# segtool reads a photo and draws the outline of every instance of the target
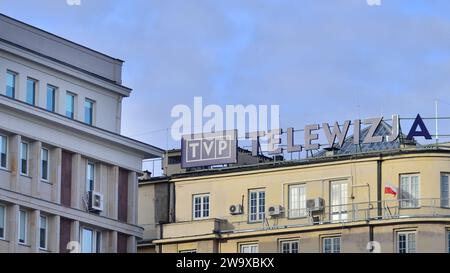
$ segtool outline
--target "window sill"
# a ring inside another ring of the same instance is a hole
[[[18,245],[21,246],[27,247],[31,247],[31,245],[24,243],[20,243],[19,241]]]
[[[248,224],[254,224],[263,223],[263,220],[258,220],[254,221],[247,221]]]
[[[418,207],[401,207],[398,209],[403,210],[418,209],[421,209],[421,206],[416,206]]]
[[[10,170],[6,168],[0,167],[0,171],[2,171],[11,173],[11,171]]]
[[[43,180],[41,178],[41,182],[46,184],[53,185],[53,183],[49,181]]]
[[[29,179],[33,178],[27,174],[25,174],[21,173],[20,176],[22,177],[31,178]]]
[[[193,221],[198,221],[211,219],[213,218],[208,217],[205,217],[201,218],[193,218],[192,222]]]
[[[305,219],[309,217],[307,215],[303,215],[301,216],[292,217],[288,216],[287,219],[290,220],[294,220]]]

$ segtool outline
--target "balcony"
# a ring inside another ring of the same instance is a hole
[[[269,216],[267,211],[259,217],[251,217],[247,214],[232,215],[219,218],[228,224],[221,224],[220,233],[235,233],[301,227],[305,227],[317,225],[354,223],[363,221],[386,220],[414,218],[441,218],[450,217],[450,203],[449,199],[428,198],[421,199],[389,200],[377,202],[350,203],[341,205],[329,206],[325,206],[318,210],[303,209],[297,210],[284,210],[280,214]],[[250,218],[263,219],[259,221],[251,221]]]
[[[230,228],[226,220],[211,218],[212,219],[199,220],[173,223],[165,224],[163,228],[163,239],[182,237],[199,236],[205,236],[219,233],[221,230],[225,230]]]
[[[422,199],[388,200],[380,202],[373,202],[351,203],[341,205],[329,206],[325,206],[318,210],[303,209],[299,210],[285,210],[278,215],[269,216],[267,212],[261,215],[262,220],[256,221],[251,221],[251,219],[259,219],[259,217],[251,217],[247,214],[229,215],[222,217],[191,221],[186,221],[164,224],[163,229],[163,239],[174,239],[182,237],[202,237],[205,239],[210,239],[223,234],[253,232],[287,229],[288,228],[318,228],[325,225],[365,224],[370,221],[397,220],[412,218],[425,218],[429,219],[436,218],[450,218],[450,200],[446,199],[430,198],[420,198]]]

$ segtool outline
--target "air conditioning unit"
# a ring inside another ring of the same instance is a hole
[[[236,215],[243,214],[243,206],[240,204],[235,204],[237,205],[232,205],[229,207],[229,211],[231,215]]]
[[[89,191],[88,194],[88,205],[89,211],[98,212],[104,211],[103,210],[103,202],[104,204],[103,196],[102,194],[97,192],[91,191]]]
[[[270,216],[277,216],[281,215],[284,211],[282,206],[278,205],[274,206],[272,206],[268,208],[268,212]]]
[[[306,204],[308,209],[312,212],[323,211],[325,206],[325,200],[322,198],[318,197],[316,198],[307,200],[307,204]]]

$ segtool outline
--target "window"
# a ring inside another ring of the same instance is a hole
[[[47,249],[48,225],[48,218],[45,216],[41,215],[40,217],[39,234],[39,245],[40,249]]]
[[[250,198],[249,199],[249,222],[257,222],[262,221],[265,217],[265,191],[260,189],[258,190],[251,190],[249,193]]]
[[[71,119],[74,119],[75,101],[75,95],[69,92],[67,92],[66,97],[66,116]]]
[[[400,192],[399,196],[400,200],[400,207],[403,208],[410,208],[419,207],[419,175],[417,174],[413,174],[409,175],[401,175],[400,178]]]
[[[242,244],[244,245],[240,245],[240,253],[258,253],[259,251],[259,249],[258,244]]]
[[[347,219],[348,186],[347,182],[337,181],[331,183],[331,194],[330,199],[331,197],[331,211],[332,217],[331,217],[333,221],[342,221]]]
[[[42,148],[41,151],[41,179],[45,181],[48,181],[49,177],[49,150],[45,148]]]
[[[416,249],[416,234],[413,230],[408,232],[398,232],[397,235],[397,252],[400,253],[415,253]]]
[[[20,171],[21,169],[21,174],[26,175],[28,174],[28,144],[24,142],[21,142],[21,146],[20,151],[21,159],[20,164],[21,166]]]
[[[56,87],[49,85],[47,85],[46,102],[46,109],[49,111],[54,112],[56,107],[55,108],[56,94]]]
[[[299,241],[297,240],[292,240],[288,241],[281,241],[280,246],[281,253],[298,253],[299,251]]]
[[[293,185],[289,186],[289,217],[292,218],[304,217],[307,213],[306,208],[306,185]]]
[[[327,238],[323,238],[323,253],[340,253],[341,249],[341,237],[325,237]]]
[[[449,254],[450,252],[450,230],[448,230],[447,233],[447,250]],[[1,222],[1,217],[0,220]]]
[[[37,81],[33,79],[29,78],[27,80],[27,86],[26,101],[28,104],[35,105],[36,101],[36,93]]]
[[[96,231],[95,234],[96,241],[95,245],[96,253],[101,253],[101,243],[102,235],[101,237],[102,233],[100,231]]]
[[[81,241],[81,252],[84,253],[99,253],[101,249],[101,232],[99,231],[94,231],[94,229],[83,227],[81,230],[81,235],[80,233]]]
[[[94,189],[95,170],[95,164],[91,162],[90,161],[87,165],[86,176],[86,191],[93,191]]]
[[[28,213],[27,212],[23,210],[19,210],[19,223],[18,227],[19,239],[19,243],[22,244],[26,244],[27,234],[28,215]]]
[[[16,78],[17,74],[13,72],[9,71],[7,71],[6,80],[6,96],[13,98],[15,98],[16,84]]]
[[[0,239],[5,239],[5,220],[6,210],[5,206],[0,204]]]
[[[201,195],[194,195],[193,198],[193,219],[204,219],[209,217],[209,201],[210,197],[209,194],[203,194]]]
[[[86,99],[84,104],[85,116],[85,123],[92,125],[93,123],[94,105],[94,103],[92,100]]]
[[[7,166],[7,138],[6,136],[0,135],[0,168],[6,168]]]
[[[450,207],[449,198],[450,198],[449,191],[449,178],[450,174],[448,173],[442,173],[441,176],[441,207]]]

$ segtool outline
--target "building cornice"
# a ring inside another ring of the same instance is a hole
[[[72,219],[76,219],[84,223],[107,229],[112,229],[119,232],[141,238],[143,237],[143,228],[139,226],[123,222],[106,217],[89,213],[85,211],[77,209],[61,206],[60,204],[48,201],[31,196],[0,188],[0,201],[17,204],[25,207],[42,211],[52,214]]]
[[[74,134],[82,134],[102,141],[106,141],[116,146],[130,151],[130,150],[138,154],[143,158],[155,158],[162,157],[164,150],[110,131],[89,125],[79,121],[70,119],[60,114],[48,111],[42,108],[30,105],[18,100],[7,97],[3,95],[0,95],[0,105],[3,111],[7,110],[11,112],[15,112],[25,116],[30,119],[38,119],[57,126],[73,133]]]
[[[111,80],[73,65],[32,50],[0,38],[0,50],[7,52],[14,55],[45,66],[56,71],[78,78],[82,80],[109,90],[126,97],[130,96],[132,89],[128,87],[118,84]]]

